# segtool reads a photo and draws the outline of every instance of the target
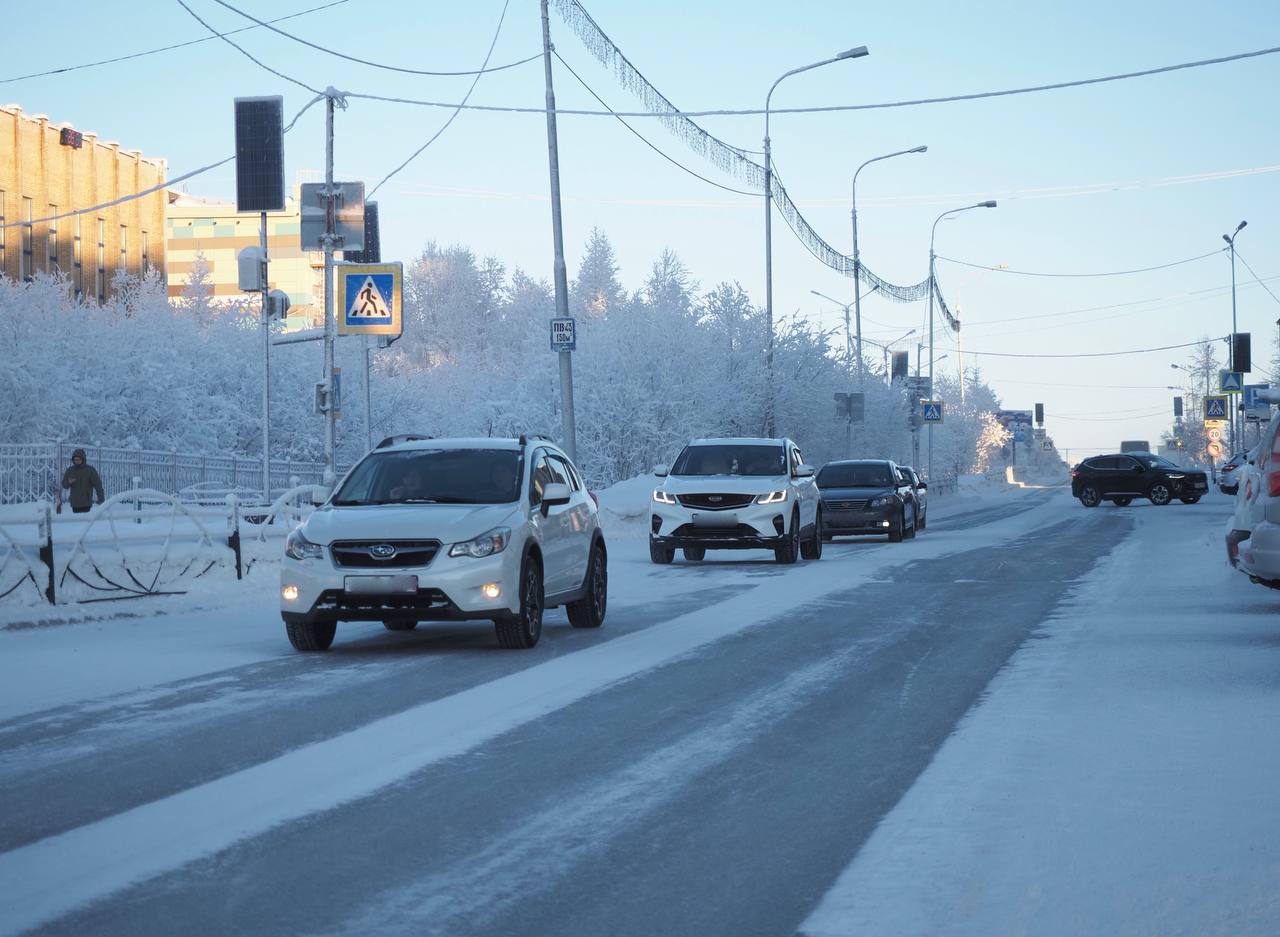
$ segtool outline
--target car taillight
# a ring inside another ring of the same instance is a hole
[[[595,492],[589,490],[588,494],[598,509],[599,506],[599,501],[597,496]]]
[[[1270,471],[1267,476],[1268,484],[1268,495],[1271,497],[1280,497],[1280,471]]]
[[[1071,478],[1075,478],[1079,476],[1079,474],[1078,470],[1073,469],[1071,472]]]

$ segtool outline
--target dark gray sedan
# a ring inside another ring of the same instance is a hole
[[[817,483],[821,496],[824,538],[828,539],[842,535],[869,534],[886,534],[891,543],[914,537],[917,527],[916,504],[911,479],[891,460],[847,460],[827,463],[818,474]]]

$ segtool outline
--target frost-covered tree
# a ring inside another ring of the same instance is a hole
[[[610,241],[601,229],[593,227],[590,233],[579,271],[572,284],[570,292],[571,309],[576,315],[591,318],[605,318],[624,307],[625,293],[618,279],[619,267]]]

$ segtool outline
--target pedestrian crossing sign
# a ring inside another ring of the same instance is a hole
[[[937,400],[921,400],[921,414],[922,422],[929,424],[940,424],[944,422],[944,405],[943,401]]]
[[[362,334],[399,335],[402,331],[402,267],[401,263],[375,264],[344,263],[336,267],[337,326],[340,334]]]
[[[1220,393],[1224,394],[1243,393],[1243,373],[1234,371],[1224,370],[1219,370]]]
[[[1228,402],[1229,398],[1225,396],[1206,396],[1204,399],[1204,418],[1206,421],[1215,420],[1226,420],[1228,417]]]

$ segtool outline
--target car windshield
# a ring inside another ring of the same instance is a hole
[[[787,474],[787,461],[784,447],[777,445],[749,444],[715,444],[707,445],[687,446],[680,454],[670,474],[680,476],[736,475],[746,476],[778,476]]]
[[[516,450],[458,449],[425,449],[371,454],[355,468],[336,494],[333,503],[339,506],[409,503],[491,504],[515,502],[520,497],[521,453]]]
[[[894,484],[889,466],[884,463],[862,463],[860,464],[836,464],[825,466],[818,475],[817,482],[819,488],[871,487],[886,487]]]
[[[1143,455],[1137,457],[1151,466],[1161,468],[1169,468],[1176,469],[1181,468],[1174,463],[1160,456],[1154,455]]]

